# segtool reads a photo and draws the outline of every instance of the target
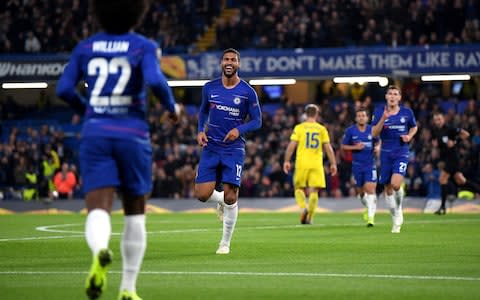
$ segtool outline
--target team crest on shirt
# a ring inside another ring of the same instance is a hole
[[[371,140],[372,138],[371,134],[368,135],[368,140]]]
[[[401,117],[400,120],[401,123],[405,123],[405,121],[406,121],[404,117]]]
[[[241,99],[239,97],[235,97],[233,101],[235,103],[233,104],[239,105],[241,103]]]

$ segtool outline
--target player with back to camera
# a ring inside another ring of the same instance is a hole
[[[402,185],[406,172],[409,160],[409,143],[416,133],[418,129],[413,111],[409,108],[400,105],[401,97],[401,92],[398,87],[393,85],[388,87],[385,95],[386,101],[386,106],[375,110],[372,122],[372,133],[373,137],[380,137],[381,141],[380,164],[380,172],[379,183],[385,185],[384,190],[386,203],[391,213],[393,226],[391,232],[394,233],[400,233],[403,222],[403,203],[404,193]]]
[[[238,216],[238,195],[245,155],[245,140],[243,134],[260,128],[262,123],[261,112],[256,92],[250,85],[239,77],[238,72],[240,65],[240,54],[237,50],[230,48],[224,51],[221,60],[222,77],[207,82],[202,89],[202,101],[199,112],[197,142],[202,148],[195,184],[195,197],[204,202],[212,202],[217,204],[217,212],[223,223],[223,233],[216,254],[230,254],[230,244]],[[224,185],[222,192],[215,190],[215,185],[220,182]]]
[[[306,117],[305,121],[295,126],[292,133],[284,157],[283,170],[286,175],[291,169],[291,165],[290,161],[293,154],[296,150],[294,180],[294,197],[301,210],[300,224],[312,224],[316,209],[318,205],[318,193],[320,189],[326,187],[325,172],[323,164],[323,153],[325,152],[330,163],[330,172],[333,177],[337,172],[337,165],[335,156],[326,127],[317,122],[320,111],[318,105],[310,104],[305,107],[305,113]],[[307,209],[305,189],[307,189],[309,199]]]
[[[449,192],[449,188],[448,183],[451,176],[453,176],[454,181],[457,186],[466,188],[480,194],[480,188],[479,184],[471,180],[467,179],[459,168],[458,163],[460,159],[457,147],[458,139],[467,139],[470,137],[470,133],[464,129],[451,126],[446,123],[444,115],[440,112],[435,112],[433,118],[434,128],[432,132],[434,146],[438,147],[440,151],[440,161],[443,162],[444,167],[440,170],[439,180],[441,189],[441,207],[434,213],[438,215],[442,215],[446,213],[446,202]]]
[[[136,282],[146,249],[145,202],[149,196],[152,186],[152,153],[148,125],[146,121],[147,105],[145,85],[149,86],[168,111],[173,121],[177,121],[179,110],[165,78],[160,69],[156,44],[131,30],[139,24],[148,7],[148,0],[133,1],[125,0],[92,0],[90,4],[94,14],[103,30],[80,42],[74,50],[57,87],[57,95],[77,110],[85,111],[85,119],[81,134],[80,157],[80,169],[83,180],[88,213],[85,228],[85,232],[87,243],[92,252],[93,261],[86,282],[86,293],[90,299],[97,299],[106,288],[107,270],[112,261],[112,253],[109,249],[109,242],[111,235],[111,223],[110,214],[116,189],[121,195],[124,212],[124,228],[121,240],[122,272],[119,300],[140,300],[136,292]],[[77,92],[76,87],[79,80],[84,80],[88,86],[85,98]]]
[[[355,111],[355,120],[356,124],[352,125],[346,129],[341,145],[342,149],[352,151],[352,171],[355,182],[357,195],[361,202],[366,208],[366,213],[364,217],[368,227],[373,227],[377,200],[376,194],[377,172],[375,162],[375,145],[379,139],[372,136],[372,126],[368,124],[368,114],[366,108],[361,107]]]

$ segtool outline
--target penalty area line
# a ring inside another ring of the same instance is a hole
[[[452,276],[415,275],[383,274],[365,274],[333,273],[318,273],[274,272],[213,272],[201,271],[197,272],[177,271],[144,271],[139,274],[146,275],[151,275],[166,276],[170,275],[191,276],[234,276],[257,277],[314,277],[337,278],[362,278],[385,279],[414,280],[423,280],[470,281],[480,281],[480,277]],[[82,275],[88,272],[46,271],[0,271],[0,275]],[[109,273],[121,275],[122,272],[118,271],[110,271]]]

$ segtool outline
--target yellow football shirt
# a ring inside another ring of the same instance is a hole
[[[304,122],[295,126],[290,139],[297,142],[295,166],[296,169],[305,168],[323,168],[323,143],[329,143],[330,141],[327,129],[322,125],[316,122]]]

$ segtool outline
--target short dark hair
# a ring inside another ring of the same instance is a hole
[[[225,49],[223,52],[222,56],[222,60],[224,56],[226,53],[235,53],[237,56],[239,62],[240,60],[240,55],[239,51],[233,48],[227,48],[229,49]]]
[[[394,85],[390,85],[389,87],[388,85],[387,91],[388,93],[388,90],[397,90],[401,96],[402,94],[401,90],[398,86]]]
[[[361,112],[365,112],[367,115],[367,117],[369,113],[366,107],[362,106],[361,106],[357,108],[355,112],[356,113]]]
[[[149,0],[90,0],[90,3],[92,11],[100,25],[106,32],[114,34],[120,34],[125,33],[134,28],[140,23],[149,6]]]

